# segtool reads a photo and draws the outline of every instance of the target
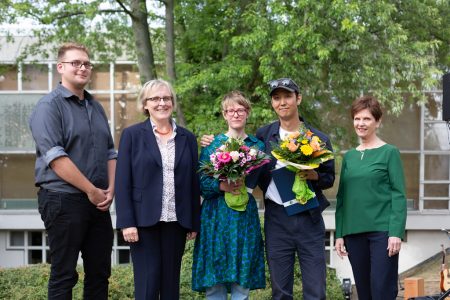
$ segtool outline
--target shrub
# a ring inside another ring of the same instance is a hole
[[[24,299],[43,300],[47,299],[47,284],[50,272],[50,268],[48,264],[42,264],[18,268],[4,269],[0,269],[0,299]],[[125,300],[126,299],[134,299],[133,294],[133,275],[131,265],[113,266],[109,289],[109,299]],[[186,250],[183,258],[181,274],[180,291],[180,299],[205,299],[204,294],[195,292],[191,290],[191,277],[192,255],[194,244],[193,240],[186,243]],[[336,277],[334,270],[328,268],[327,275],[327,299],[343,299],[339,281]],[[266,289],[251,291],[250,296],[251,299],[271,299],[271,292],[269,275],[267,265],[266,266]],[[82,292],[84,276],[82,267],[78,267],[79,281],[75,287],[73,293],[73,299],[82,299]],[[302,299],[300,276],[300,268],[296,262],[295,271],[295,282],[294,291],[295,299]]]

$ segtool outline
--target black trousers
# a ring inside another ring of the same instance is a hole
[[[396,299],[398,291],[398,262],[399,254],[389,257],[387,248],[388,244],[388,232],[369,232],[367,233],[353,234],[344,237],[345,245],[348,252],[348,257],[351,264],[359,299],[364,300],[391,300]]]
[[[295,256],[297,255],[299,260],[302,277],[303,293],[303,299],[308,300],[320,300],[326,298],[326,268],[325,245],[325,228],[323,218],[319,211],[313,216],[309,212],[305,212],[291,216],[287,215],[283,206],[277,204],[270,200],[266,200],[265,219],[265,233],[266,251],[272,285],[272,299],[277,300],[293,300],[294,268]]]
[[[108,281],[111,271],[111,255],[113,239],[113,230],[109,211],[104,212],[99,210],[90,202],[85,194],[68,194],[41,189],[38,193],[39,212],[47,230],[50,252],[51,270],[48,287],[48,299],[72,299],[72,289],[78,281],[78,274],[75,270],[80,251],[82,255],[85,275],[83,295],[83,299],[108,299]]]
[[[138,228],[139,241],[136,243],[130,243],[130,249],[132,258],[133,266],[135,289],[135,300],[152,300],[156,299],[165,300],[176,300],[180,299],[179,293],[181,262],[185,247],[187,230],[181,226],[178,222],[160,222],[153,226]]]

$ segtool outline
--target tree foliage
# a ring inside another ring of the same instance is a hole
[[[286,1],[186,1],[183,6],[183,13],[178,14],[184,27],[191,31],[179,39],[182,63],[178,66],[185,74],[180,76],[179,90],[184,94],[200,98],[196,107],[200,106],[202,113],[209,110],[207,100],[216,102],[224,90],[236,88],[246,91],[256,105],[254,116],[255,126],[274,118],[270,111],[265,83],[270,79],[287,76],[294,78],[302,86],[303,93],[302,114],[321,128],[338,136],[343,134],[339,130],[340,116],[345,115],[352,100],[362,93],[374,93],[392,113],[400,113],[405,101],[424,101],[422,90],[436,86],[440,73],[449,66],[449,35],[444,34],[449,28],[444,24],[450,13],[445,1]],[[194,119],[200,118],[193,114]]]
[[[40,42],[54,45],[68,39],[77,40],[88,45],[97,58],[103,60],[114,60],[117,56],[125,54],[138,61],[141,74],[151,67],[140,61],[143,52],[154,51],[154,61],[163,63],[174,52],[175,70],[168,61],[166,69],[157,64],[151,77],[171,77],[175,84],[188,126],[198,134],[224,130],[219,103],[221,96],[233,89],[240,89],[254,102],[249,131],[275,118],[269,103],[266,84],[269,79],[290,76],[301,86],[303,95],[301,114],[312,123],[336,137],[344,136],[339,125],[353,99],[362,93],[371,93],[379,97],[389,112],[399,114],[406,101],[415,102],[426,101],[422,91],[438,86],[441,74],[449,70],[450,64],[450,6],[448,0],[398,0],[394,1],[332,0],[321,1],[303,0],[197,0],[161,1],[159,5],[171,4],[164,15],[170,17],[173,12],[174,50],[165,47],[170,31],[143,24],[148,30],[150,49],[139,46],[144,42],[132,25],[135,20],[130,12],[136,3],[146,10],[148,25],[161,20],[163,25],[166,17],[157,15],[145,5],[146,1],[140,0],[40,1],[10,0],[0,6],[2,22],[16,22],[20,16],[31,18],[42,25],[33,32]]]

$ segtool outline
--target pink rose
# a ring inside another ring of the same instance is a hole
[[[228,163],[231,159],[231,157],[229,153],[227,152],[222,152],[224,153],[219,153],[217,154],[217,158],[220,162],[224,163]]]

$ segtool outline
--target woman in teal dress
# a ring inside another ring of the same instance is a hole
[[[201,228],[195,244],[192,273],[192,286],[193,290],[206,293],[206,299],[227,299],[227,293],[231,291],[231,299],[248,299],[249,291],[254,289],[265,288],[265,275],[264,250],[257,205],[253,196],[249,192],[249,201],[244,211],[238,211],[229,207],[224,199],[224,192],[238,194],[241,183],[229,183],[201,173],[200,178],[201,191],[203,199],[201,214]],[[226,95],[222,101],[223,116],[228,125],[228,131],[224,134],[217,135],[212,143],[208,147],[201,149],[200,162],[210,160],[210,155],[230,138],[239,138],[244,139],[245,145],[263,150],[264,144],[254,136],[245,134],[245,125],[251,109],[250,103],[240,92],[234,91]],[[255,188],[259,169],[255,169],[246,178],[245,186],[250,189]]]
[[[373,96],[364,96],[357,99],[352,105],[351,113],[355,131],[360,139],[361,144],[345,153],[342,165],[337,201],[335,221],[336,221],[336,238],[335,247],[339,257],[348,256],[352,267],[359,299],[396,299],[398,291],[398,263],[401,240],[404,236],[406,217],[406,201],[403,169],[399,151],[395,146],[386,143],[377,136],[376,132],[381,123],[382,110],[379,103]]]

